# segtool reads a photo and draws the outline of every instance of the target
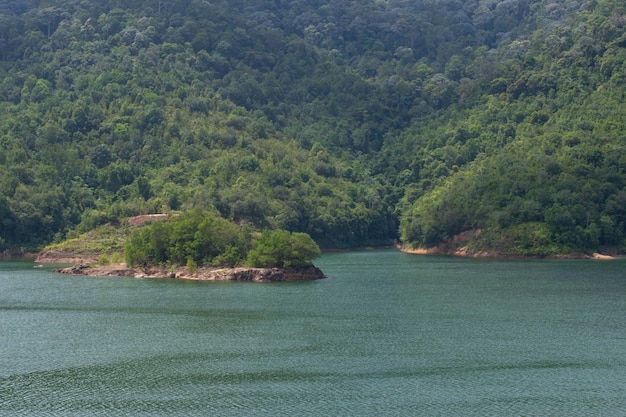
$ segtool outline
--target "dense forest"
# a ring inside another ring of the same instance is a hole
[[[626,250],[626,3],[616,0],[365,0],[358,2],[343,0],[124,0],[4,0],[0,10],[0,251],[28,251],[134,215],[208,210],[243,228],[307,233],[322,247],[351,247],[399,242],[411,248],[442,245],[458,235],[468,236],[468,250],[539,256],[563,253]]]

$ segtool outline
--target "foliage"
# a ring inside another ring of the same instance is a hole
[[[79,255],[100,256],[101,254],[112,253],[111,258],[119,258],[119,254],[124,252],[124,244],[129,232],[128,226],[124,225],[115,226],[108,224],[79,235],[73,235],[62,242],[51,244],[45,247],[47,250],[58,251],[64,251]]]
[[[98,261],[98,265],[107,265],[111,263],[110,259],[109,258],[106,254],[103,254],[99,256]]]
[[[126,242],[125,247],[126,262],[130,265],[167,264],[184,264],[192,271],[203,265],[231,267],[246,264],[258,267],[297,267],[309,265],[311,260],[320,254],[318,245],[306,233],[293,233],[283,230],[267,230],[261,233],[258,239],[253,238],[247,227],[240,227],[233,223],[224,219],[215,211],[195,209],[167,221],[156,221],[147,226],[134,230]]]
[[[116,264],[121,262],[121,258],[119,253],[115,252],[111,255],[110,261],[111,263]]]
[[[125,245],[125,254],[126,262],[131,265],[164,264],[215,265],[233,266],[240,262],[247,251],[247,231],[245,227],[241,229],[235,224],[224,219],[215,211],[207,211],[199,209],[194,209],[175,217],[172,221],[156,221],[146,227],[133,231]],[[231,247],[235,247],[238,256],[234,256],[230,259],[224,259],[223,254]]]
[[[247,263],[252,266],[259,267],[299,267],[311,265],[311,261],[315,258],[320,255],[320,249],[311,238],[308,234],[295,232],[291,233],[284,230],[266,230],[261,235],[254,243],[252,248],[248,254]]]
[[[0,6],[0,231],[0,250],[33,250],[135,215],[217,209],[222,219],[254,230],[269,229],[307,233],[324,248],[388,244],[399,237],[408,246],[436,245],[470,229],[505,236],[507,252],[595,251],[607,246],[626,250],[626,191],[624,85],[626,66],[626,8],[618,0],[523,1],[361,1],[278,2],[173,0],[167,1],[5,1]],[[240,240],[212,242],[191,236],[192,224],[210,235],[218,228],[239,235],[219,220],[203,224],[191,214],[170,247],[157,246],[136,255],[148,259],[172,257],[178,262],[236,264],[248,255]],[[172,226],[154,224],[153,236],[136,235],[137,248],[146,249],[142,242],[165,240]],[[545,243],[523,243],[539,231]]]
[[[401,141],[402,146],[409,143],[414,150],[406,162],[421,179],[403,196],[400,232],[404,242],[414,246],[436,246],[467,230],[486,230],[473,244],[491,252],[539,256],[576,252],[590,253],[605,248],[622,252],[626,247],[625,222],[621,202],[624,196],[625,175],[623,136],[626,120],[624,112],[624,78],[602,70],[603,65],[623,67],[624,45],[615,49],[615,43],[623,31],[623,22],[616,28],[603,7],[613,2],[607,2],[600,7],[570,16],[571,20],[557,31],[535,30],[531,41],[510,43],[503,52],[496,75],[487,91],[482,92],[482,101],[464,109],[460,107],[435,119],[432,128],[422,128],[427,134],[418,133]],[[616,29],[604,41],[598,36],[599,24]],[[559,46],[548,50],[543,42],[546,38]],[[397,147],[389,144],[389,153]]]

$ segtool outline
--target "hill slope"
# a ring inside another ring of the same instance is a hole
[[[466,230],[482,230],[476,248],[537,255],[568,251],[595,251],[606,245],[622,250],[625,244],[624,74],[626,58],[625,11],[620,1],[562,2],[520,0],[397,2],[295,1],[111,1],[33,0],[26,2],[3,2],[0,11],[0,250],[38,247],[128,216],[215,207],[225,218],[257,228],[278,228],[309,233],[320,245],[333,248],[387,243],[399,238],[408,246],[434,246]]]

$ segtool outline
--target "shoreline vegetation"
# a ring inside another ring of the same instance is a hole
[[[459,256],[471,258],[518,259],[600,259],[604,260],[613,259],[622,252],[614,248],[604,248],[606,253],[595,252],[591,253],[580,252],[564,246],[546,245],[538,243],[520,244],[519,239],[513,239],[505,234],[495,236],[489,233],[484,233],[480,230],[471,230],[459,234],[435,246],[412,247],[408,245],[399,245],[398,249],[406,253],[421,255],[444,255]]]
[[[170,227],[175,231],[177,226],[186,224],[195,230],[198,226],[197,222],[207,220],[228,223],[213,213],[198,211],[181,216],[155,215],[132,217],[118,224],[103,226],[85,234],[45,248],[39,253],[17,253],[20,258],[34,258],[35,268],[45,264],[71,264],[53,270],[58,273],[81,276],[156,278],[208,281],[230,281],[277,282],[314,280],[327,278],[321,270],[310,262],[322,251],[308,239],[300,242],[286,231],[266,231],[255,237],[247,249],[255,255],[246,259],[250,263],[246,266],[240,257],[238,263],[213,265],[202,261],[210,260],[206,256],[198,258],[199,262],[188,256],[186,265],[181,262],[169,261],[152,262],[151,251],[144,252],[140,262],[133,262],[133,258],[129,256],[129,247],[132,248],[133,237],[148,236],[156,230],[163,231],[163,227]],[[413,248],[398,244],[392,246],[405,253],[420,255],[442,255],[481,258],[508,259],[538,258],[551,259],[585,259],[608,260],[616,258],[608,254],[559,253],[543,255],[505,253],[492,250],[476,250],[476,238],[481,235],[480,230],[459,235],[438,246]],[[162,248],[180,240],[172,234],[173,242],[166,239],[158,243]],[[350,250],[374,250],[376,247],[361,247]],[[344,251],[347,249],[325,249],[326,252]],[[154,243],[147,240],[141,243],[147,247]],[[218,259],[223,256],[223,250],[213,256]],[[300,247],[300,258],[296,257],[296,247]],[[187,240],[187,244],[197,241],[197,236],[192,240]],[[5,253],[3,258],[12,257]]]
[[[539,240],[521,240],[510,233],[502,233],[484,232],[479,229],[465,231],[452,237],[437,245],[431,246],[421,246],[399,245],[398,249],[406,253],[425,255],[447,255],[478,258],[515,259],[591,259],[606,260],[613,259],[623,253],[616,248],[604,247],[602,253],[599,251],[586,253],[564,245],[558,245]]]
[[[138,267],[129,267],[125,262],[100,264],[94,255],[83,255],[61,251],[44,251],[35,258],[35,264],[71,264],[73,265],[54,269],[54,272],[69,275],[84,276],[176,279],[204,281],[234,281],[267,282],[306,281],[327,278],[321,269],[311,266],[281,268],[227,267],[199,267],[193,270],[185,266],[168,267],[159,265],[153,265]],[[510,256],[494,253],[481,252],[477,253],[468,253],[466,246],[453,251],[447,251],[440,248],[411,248],[398,246],[397,249],[405,253],[420,255],[443,255],[482,258],[507,259],[518,258],[534,258],[529,256]],[[581,254],[553,255],[542,258],[548,259],[581,259],[612,260],[616,257],[597,253],[591,255]]]

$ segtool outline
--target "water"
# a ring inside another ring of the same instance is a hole
[[[0,262],[0,416],[186,415],[247,416],[375,416],[626,415],[626,261],[501,261],[416,256],[385,249],[381,251],[324,254],[316,263],[331,279],[312,282],[267,284],[191,282],[124,278],[96,278],[61,276],[26,262]]]

